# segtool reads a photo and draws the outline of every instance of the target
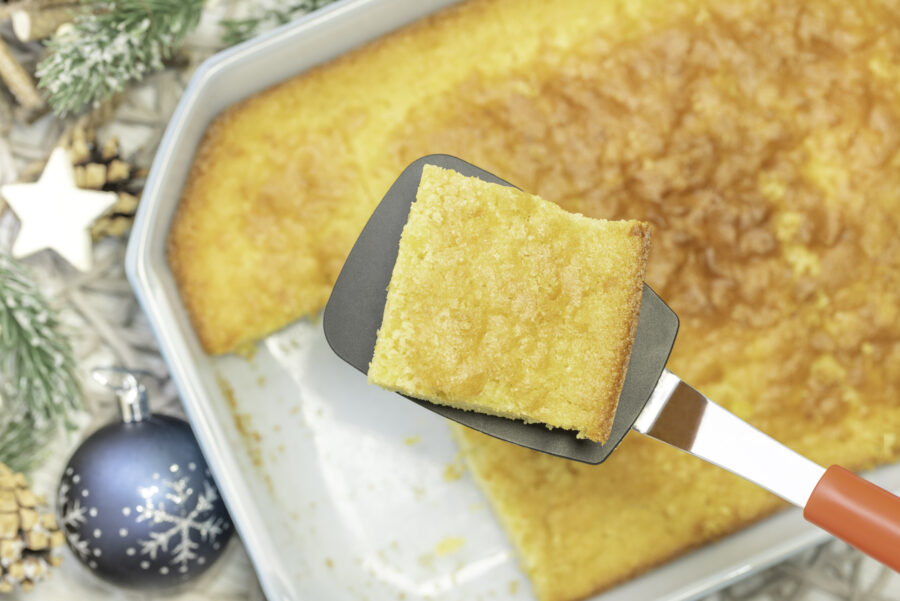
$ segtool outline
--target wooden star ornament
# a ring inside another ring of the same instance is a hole
[[[114,192],[103,192],[78,188],[75,182],[74,172],[70,158],[65,148],[57,147],[51,154],[38,182],[10,184],[0,188],[0,192],[20,221],[20,229],[12,248],[12,255],[18,259],[44,249],[53,249],[79,271],[88,271],[93,264],[92,243],[89,228],[94,221],[115,203],[117,196]]]

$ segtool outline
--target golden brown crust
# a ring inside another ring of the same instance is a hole
[[[229,109],[212,124],[201,145],[167,239],[167,256],[182,297],[204,349],[212,353],[227,352],[267,334],[300,317],[318,311],[327,300],[332,285],[369,209],[343,201],[357,194],[359,188],[338,133],[295,132],[292,143],[281,138],[272,149],[266,130],[254,127],[260,111],[273,111],[272,106],[258,98]],[[283,109],[286,100],[275,95],[275,104]],[[298,147],[284,149],[290,143]]]
[[[625,359],[618,373],[617,378],[613,386],[618,397],[621,393],[627,373],[627,369],[633,346],[639,318],[646,269],[649,259],[651,245],[650,241],[651,231],[650,225],[639,221],[632,231],[632,235],[640,238],[640,256],[637,261],[642,266],[636,281],[637,285],[632,293],[629,319],[630,329],[625,338],[626,342],[621,352]],[[603,422],[607,425],[602,435],[602,441],[608,440],[615,414],[615,409],[603,416]]]

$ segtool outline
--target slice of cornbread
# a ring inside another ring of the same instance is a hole
[[[429,165],[424,168],[417,195],[404,228],[388,292],[384,316],[368,374],[369,380],[379,386],[440,404],[577,431],[580,437],[604,443],[609,434],[630,355],[642,294],[642,283],[649,250],[649,225],[638,221],[605,221],[569,213],[550,202],[518,190]]]

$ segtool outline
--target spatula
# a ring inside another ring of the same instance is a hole
[[[806,519],[893,568],[900,571],[900,498],[838,466],[822,467],[781,444],[714,403],[665,368],[680,323],[674,312],[645,284],[636,336],[610,437],[604,445],[577,438],[573,432],[448,407],[409,397],[412,401],[451,420],[497,438],[538,451],[595,465],[605,460],[632,429],[701,458],[753,482],[802,509]],[[502,185],[512,185],[473,165],[448,155],[430,155],[413,162],[397,179],[370,218],[348,256],[324,312],[324,331],[329,344],[338,356],[365,374],[372,357],[401,236],[425,164],[432,164]]]

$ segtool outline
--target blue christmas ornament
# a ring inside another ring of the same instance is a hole
[[[115,389],[120,402],[122,421],[105,426],[93,434],[76,450],[65,469],[58,491],[59,523],[75,556],[100,577],[119,586],[146,589],[180,585],[201,574],[220,556],[233,531],[233,526],[189,425],[181,419],[150,414],[145,390],[132,371],[116,368],[94,370],[95,379]]]

